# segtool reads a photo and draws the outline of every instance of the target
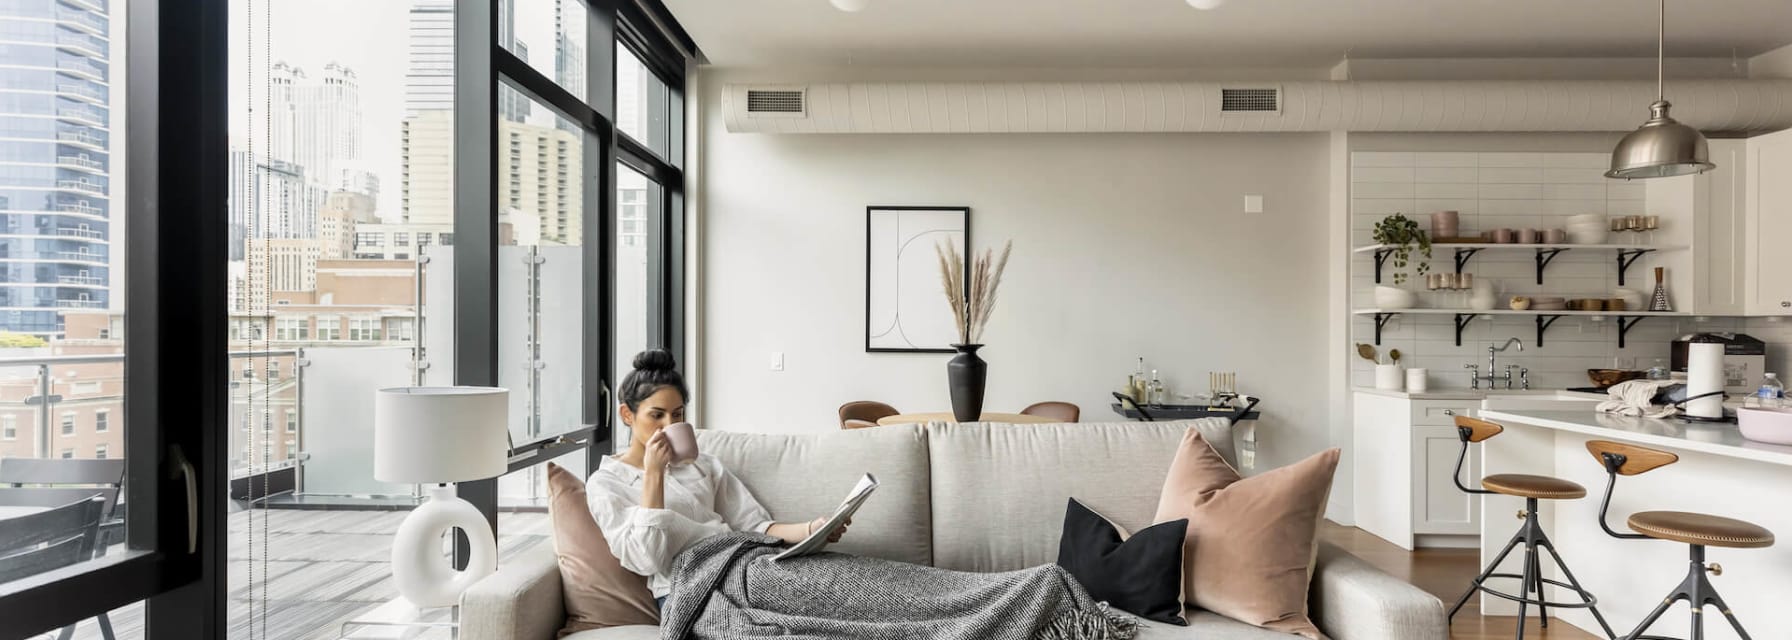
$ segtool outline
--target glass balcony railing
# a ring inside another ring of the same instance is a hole
[[[56,301],[56,306],[60,308],[87,309],[98,309],[105,308],[106,303],[101,301],[81,299],[60,299]]]
[[[58,180],[56,183],[57,188],[62,189],[79,191],[101,195],[105,195],[104,186],[83,180]]]
[[[59,71],[79,76],[93,81],[104,82],[106,78],[106,71],[101,67],[78,59],[62,59],[57,61],[56,66]]]
[[[54,252],[54,260],[81,262],[104,265],[106,261],[105,256],[89,252],[79,251]]]
[[[105,284],[105,279],[93,276],[69,275],[61,275],[57,277],[58,284],[96,286]]]
[[[58,30],[55,40],[56,47],[76,54],[103,58],[108,56],[108,46],[103,40],[89,35]]]
[[[72,166],[94,171],[104,171],[104,164],[98,160],[89,157],[83,156],[62,155],[57,157],[57,164],[65,166]]]
[[[94,216],[100,216],[105,213],[100,208],[85,204],[77,203],[59,203],[53,206],[56,211],[60,212]]]
[[[57,109],[57,117],[61,120],[91,126],[104,127],[108,124],[104,115],[96,109],[79,106],[64,106]]]
[[[105,92],[91,85],[79,83],[61,83],[56,85],[56,91],[61,95],[79,97],[96,104],[103,104],[107,102],[107,97]]]
[[[106,143],[105,138],[80,130],[65,130],[57,132],[56,139],[61,142],[80,144],[89,146],[103,151]]]
[[[56,19],[61,22],[78,28],[93,35],[104,36],[108,27],[107,20],[92,12],[83,10],[65,10],[56,12]]]
[[[62,228],[55,231],[56,236],[90,239],[102,239],[104,234],[98,230],[78,228]]]

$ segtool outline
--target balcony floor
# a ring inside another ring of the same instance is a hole
[[[282,640],[336,640],[342,623],[397,596],[390,575],[389,560],[393,534],[408,511],[330,511],[274,509],[236,512],[230,515],[228,562],[230,639]],[[500,512],[500,565],[511,556],[546,543],[551,533],[547,514],[538,512]],[[118,640],[135,640],[142,637],[142,605],[131,605],[114,611],[110,616]],[[74,639],[101,640],[97,624],[90,620],[79,623]],[[449,638],[447,632],[417,635],[421,638]]]

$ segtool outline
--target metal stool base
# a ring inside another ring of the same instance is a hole
[[[1662,601],[1650,614],[1646,616],[1630,634],[1624,636],[1624,640],[1681,640],[1662,636],[1640,635],[1656,622],[1675,602],[1686,601],[1692,607],[1691,630],[1690,640],[1704,640],[1704,620],[1703,609],[1707,606],[1715,606],[1742,640],[1752,640],[1706,576],[1705,549],[1704,545],[1690,545],[1688,574],[1679,587]]]
[[[1454,616],[1478,591],[1519,603],[1515,639],[1522,640],[1527,609],[1530,605],[1536,605],[1542,627],[1548,627],[1548,607],[1588,609],[1598,622],[1608,638],[1616,639],[1616,635],[1597,607],[1597,598],[1581,586],[1543,531],[1537,516],[1538,502],[1537,498],[1527,498],[1524,524],[1491,563],[1472,582],[1470,587],[1450,610],[1448,618],[1453,621]],[[1525,549],[1524,574],[1496,573],[1497,569],[1510,553],[1522,543]],[[1542,578],[1539,548],[1547,551],[1568,582]],[[1544,600],[1544,585],[1552,585],[1572,591],[1580,598],[1579,602],[1561,602]],[[1520,594],[1516,596],[1485,585],[1489,578],[1517,579],[1521,581]]]

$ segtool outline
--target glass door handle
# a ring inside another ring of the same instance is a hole
[[[198,534],[199,532],[196,470],[179,446],[175,445],[170,448],[170,457],[174,467],[170,471],[170,477],[178,476],[184,478],[187,512],[187,551],[189,555],[197,553]]]

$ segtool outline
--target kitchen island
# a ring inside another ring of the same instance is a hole
[[[1670,510],[1698,512],[1743,519],[1764,526],[1782,536],[1792,536],[1792,447],[1745,441],[1734,424],[1714,424],[1609,415],[1585,408],[1483,410],[1479,416],[1507,427],[1505,433],[1483,443],[1477,453],[1483,474],[1520,473],[1555,476],[1583,484],[1589,496],[1578,500],[1543,501],[1540,508],[1547,533],[1584,586],[1598,597],[1601,610],[1621,638],[1685,576],[1688,546],[1668,541],[1613,539],[1599,529],[1597,512],[1608,481],[1603,467],[1585,448],[1586,441],[1600,439],[1635,444],[1676,453],[1680,462],[1641,475],[1619,477],[1612,502],[1610,522],[1615,531],[1629,532],[1624,519],[1635,511]],[[1762,549],[1709,548],[1707,561],[1723,565],[1724,573],[1713,582],[1754,638],[1792,638],[1792,537],[1775,546]],[[1523,499],[1492,494],[1482,499],[1481,562],[1490,562],[1516,530]],[[1691,623],[1688,608],[1679,604],[1650,633],[1683,637]],[[1600,636],[1599,627],[1584,609],[1551,609],[1550,614]],[[1515,603],[1483,595],[1482,608],[1488,615],[1515,615]],[[1715,615],[1704,636],[1713,640],[1739,637]],[[1573,594],[1551,587],[1550,600],[1573,600]],[[1545,561],[1546,578],[1561,580],[1560,572]],[[1518,553],[1501,570],[1518,572]]]

